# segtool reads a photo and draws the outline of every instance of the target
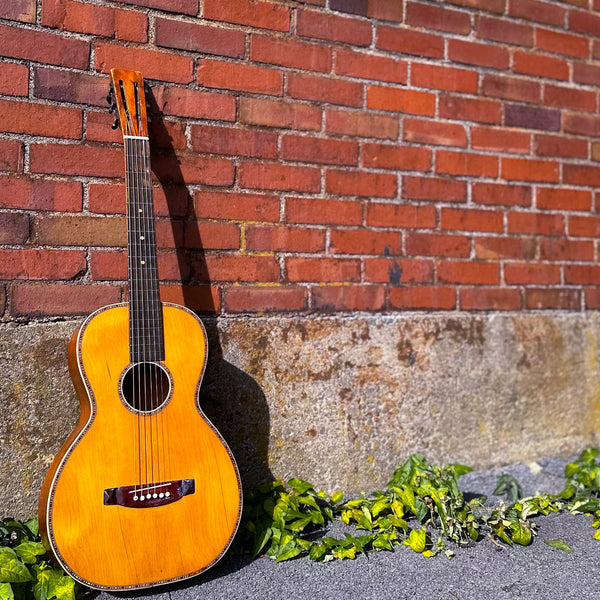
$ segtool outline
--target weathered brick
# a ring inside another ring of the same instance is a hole
[[[235,98],[227,94],[194,90],[172,86],[154,86],[151,95],[152,108],[162,114],[186,117],[231,121],[235,121]]]
[[[363,95],[363,85],[359,83],[346,81],[342,80],[297,73],[290,73],[286,79],[286,93],[291,97],[350,106],[361,106]]]
[[[465,202],[467,197],[467,186],[465,182],[449,178],[421,177],[403,176],[402,181],[402,197],[417,200],[455,202]]]
[[[504,118],[504,123],[508,126],[551,131],[559,131],[561,124],[561,114],[559,110],[535,106],[531,106],[514,104],[507,104],[504,109],[505,113]]]
[[[510,57],[507,49],[482,43],[465,41],[456,39],[450,39],[448,46],[448,58],[456,62],[500,69],[507,69],[510,61]]]
[[[409,286],[405,287],[396,287],[389,290],[389,302],[390,308],[405,309],[453,310],[456,306],[456,289],[449,287],[435,286]]]
[[[22,244],[26,242],[29,237],[30,228],[29,215],[16,212],[9,212],[7,213],[0,213],[0,244]]]
[[[600,281],[600,266],[596,265],[564,265],[565,283],[567,284],[584,285],[592,285],[597,286]]]
[[[406,235],[405,240],[406,254],[410,256],[415,256],[468,257],[470,252],[470,245],[468,237],[461,235],[442,234],[432,233],[411,232]]]
[[[335,254],[376,254],[389,256],[400,255],[402,252],[402,240],[401,233],[397,232],[344,229],[332,229],[330,232],[330,251]]]
[[[237,90],[274,95],[282,95],[283,77],[281,72],[271,69],[251,65],[207,59],[201,59],[198,64],[197,77],[198,84],[206,87]]]
[[[162,302],[169,302],[182,305],[195,312],[213,314],[221,311],[220,291],[220,287],[203,284],[184,285],[180,284],[160,285],[160,297]]]
[[[27,96],[29,87],[29,70],[26,65],[4,62],[0,64],[0,93],[13,96]]]
[[[522,306],[520,290],[512,288],[468,288],[460,290],[460,307],[464,310],[519,310]]]
[[[262,1],[244,0],[203,0],[203,18],[243,25],[280,31],[288,31],[290,17],[288,8],[284,6]]]
[[[124,217],[97,217],[81,215],[44,215],[35,217],[32,224],[32,240],[36,243],[42,245],[71,246],[124,246],[127,242],[126,223]]]
[[[480,285],[498,285],[500,281],[500,275],[499,264],[495,262],[447,261],[440,261],[436,268],[438,282],[444,284],[452,283],[457,284]]]
[[[473,176],[482,177],[496,177],[498,174],[498,157],[493,155],[458,152],[439,150],[436,153],[436,172],[444,174]]]
[[[75,144],[32,144],[30,148],[30,170],[35,173],[49,173],[69,175],[108,177],[122,177],[124,173],[124,155],[121,149]]]
[[[202,281],[215,282],[219,281],[234,282],[274,282],[279,281],[280,275],[279,265],[273,256],[262,256],[227,254],[207,254],[193,262],[192,266],[193,276]]]
[[[114,0],[117,2],[126,4],[152,8],[164,11],[189,15],[194,16],[198,14],[198,0]]]
[[[502,175],[505,179],[512,180],[547,182],[558,182],[560,171],[559,163],[553,161],[518,158],[514,158],[502,157],[502,167],[501,171]]]
[[[103,107],[107,107],[106,99],[109,87],[109,79],[100,75],[42,67],[34,67],[34,93],[36,97],[76,103],[99,105]]]
[[[432,260],[418,259],[402,259],[395,257],[388,258],[367,258],[363,259],[365,270],[364,276],[366,281],[388,283],[394,286],[401,285],[408,283],[433,283],[434,269],[434,264]]]
[[[376,44],[377,48],[423,57],[438,58],[444,58],[444,38],[440,35],[432,34],[410,30],[405,28],[377,25],[377,31]]]
[[[258,225],[250,224],[245,227],[245,234],[246,248],[251,251],[274,251],[315,253],[325,251],[325,230],[321,229],[301,227],[291,227],[280,225]]]
[[[351,14],[355,14],[363,16],[367,16],[368,4],[367,0],[330,0],[330,9]]]
[[[321,109],[311,105],[295,102],[257,98],[241,97],[239,101],[239,119],[241,123],[303,130],[318,130],[321,126]]]
[[[96,42],[94,46],[95,64],[95,69],[107,74],[116,63],[123,69],[135,70],[143,73],[146,78],[187,84],[193,80],[193,59],[189,57],[167,52],[142,48],[134,48],[116,44]]]
[[[436,98],[434,94],[426,92],[373,85],[369,85],[367,89],[367,106],[370,108],[405,113],[429,116],[433,116],[435,112],[435,106]]]
[[[325,14],[321,12],[305,10],[299,10],[296,16],[297,20],[296,29],[298,35],[303,36],[347,43],[358,46],[368,46],[371,42],[372,37],[371,30],[371,25],[367,22],[362,20],[335,15]]]
[[[600,186],[600,167],[572,164],[565,164],[563,167],[563,180],[566,184],[586,186]]]
[[[403,3],[400,3],[395,0],[368,0],[367,11],[367,15],[372,18],[390,21],[402,22],[403,18]]]
[[[322,311],[378,311],[384,308],[385,302],[385,287],[383,286],[360,284],[362,285],[324,286],[319,286],[313,287],[311,291],[313,308]]]
[[[530,150],[530,134],[523,132],[515,132],[515,130],[498,127],[477,127],[473,126],[471,133],[471,147],[474,149],[495,150],[515,153],[528,154]]]
[[[366,219],[367,225],[374,227],[397,228],[425,228],[433,229],[436,225],[436,211],[434,206],[427,205],[376,203],[370,202],[367,206],[367,215]]]
[[[305,288],[293,286],[257,286],[245,285],[230,287],[225,291],[224,302],[227,309],[232,312],[296,311],[307,309],[307,292]]]
[[[449,3],[461,6],[478,9],[495,13],[505,13],[506,0],[449,0]]]
[[[478,38],[482,38],[510,44],[525,46],[533,46],[534,30],[532,26],[481,14],[476,17],[476,34]]]
[[[291,39],[284,39],[274,38],[265,35],[253,34],[251,38],[251,57],[252,61],[314,71],[327,72],[331,69],[332,59],[331,49],[324,45],[312,44]]]
[[[569,77],[569,69],[568,64],[565,59],[547,56],[530,52],[517,51],[514,55],[513,60],[513,69],[515,73],[520,73],[535,76],[568,81]]]
[[[573,66],[573,80],[576,82],[596,86],[600,84],[600,67],[583,62],[578,62],[574,61]]]
[[[333,170],[329,169],[326,174],[326,191],[331,194],[336,194],[352,196],[379,197],[395,197],[397,192],[397,183],[396,176],[392,174],[375,173],[360,171],[353,171]]]
[[[557,5],[537,0],[509,0],[508,13],[510,16],[532,21],[558,26],[563,26],[565,21],[565,9]]]
[[[327,108],[325,112],[326,119],[325,126],[326,131],[330,133],[344,134],[348,135],[371,138],[378,138],[397,139],[399,127],[398,121],[398,117],[390,115],[373,114],[366,112],[351,111],[346,109],[331,109]]]
[[[19,58],[47,64],[84,69],[88,67],[90,46],[88,42],[47,32],[13,27],[6,25],[0,25],[0,55],[7,57]]]
[[[470,15],[463,11],[452,10],[441,6],[429,5],[410,1],[406,3],[404,20],[408,25],[444,31],[461,34],[465,34],[469,33],[471,28]]]
[[[2,192],[0,199],[0,208],[23,209],[30,210],[71,211],[80,211],[82,207],[82,186],[79,182],[47,180],[24,177],[6,177],[0,177],[0,188]]]
[[[482,90],[484,95],[526,102],[539,102],[541,97],[541,87],[540,83],[531,80],[505,76],[496,74],[486,73],[482,79]]]
[[[489,210],[451,208],[443,207],[441,213],[441,230],[483,231],[481,232],[497,232],[499,233],[503,231],[503,213]]]
[[[432,65],[421,63],[413,63],[411,67],[411,85],[418,87],[461,92],[474,94],[477,93],[478,81],[478,72],[451,67]]]
[[[199,183],[216,186],[229,186],[233,183],[235,170],[234,165],[231,160],[218,157],[200,156],[193,154],[176,154],[172,152],[158,152],[152,153],[152,171],[156,178],[163,184],[176,184],[185,185]]]
[[[579,216],[574,215],[569,216],[568,229],[568,235],[576,237],[585,237],[597,239],[600,234],[600,218],[595,216]]]
[[[245,33],[240,31],[172,19],[157,17],[155,21],[155,43],[160,46],[216,55],[234,57],[243,57],[245,48]]]
[[[525,289],[525,306],[529,309],[556,309],[581,310],[581,290],[569,289],[551,289],[541,288],[539,289]]]
[[[320,192],[320,170],[309,167],[301,167],[268,163],[242,162],[238,169],[239,186],[252,189],[289,190],[308,192]]]
[[[56,280],[71,279],[86,270],[86,258],[85,251],[81,250],[24,249],[0,249],[0,279],[16,279],[39,280],[43,279]]]
[[[584,58],[589,57],[590,47],[590,41],[584,36],[579,36],[568,33],[554,31],[554,30],[537,27],[535,31],[535,45],[539,48],[549,52]],[[585,13],[588,19],[592,16],[588,13]],[[572,19],[572,11],[570,14]]]
[[[194,125],[191,129],[191,147],[198,152],[230,155],[253,156],[267,158],[275,158],[277,154],[277,136],[274,132],[255,131],[229,127],[216,127],[204,125]]]
[[[16,140],[0,139],[0,171],[22,171],[23,167],[23,148],[22,143]]]
[[[358,146],[357,142],[351,141],[346,141],[295,135],[290,134],[281,136],[280,155],[284,160],[327,164],[356,165],[358,161]]]
[[[265,194],[237,193],[202,191],[194,191],[194,212],[198,218],[259,221],[275,222],[279,220],[279,200],[277,196]]]
[[[596,137],[600,136],[600,117],[596,115],[583,114],[579,113],[571,113],[564,111],[562,113],[562,126],[563,128],[564,132]]]
[[[553,156],[579,158],[588,158],[588,148],[589,144],[587,139],[576,138],[572,138],[560,135],[548,135],[540,134],[535,136],[534,141],[534,150],[537,155],[544,156]]]
[[[31,23],[35,22],[36,12],[36,0],[0,0],[0,18]]]
[[[472,185],[472,195],[473,201],[477,204],[508,206],[531,206],[532,200],[532,189],[528,186],[473,182]]]
[[[363,143],[361,147],[361,165],[367,167],[385,169],[415,171],[430,171],[432,163],[432,153],[430,149],[404,146],[399,146],[395,144],[385,144]]]
[[[491,100],[478,98],[468,98],[446,94],[442,94],[439,101],[439,113],[442,118],[458,120],[473,121],[496,124],[501,122],[502,112],[502,108],[501,103],[495,100]]]
[[[526,237],[522,236],[514,237],[505,237],[495,236],[491,237],[481,236],[474,237],[474,243],[475,257],[483,259],[514,259],[531,260],[535,258],[536,254],[536,240],[532,237]]]
[[[546,84],[544,87],[543,99],[546,105],[590,112],[595,112],[597,101],[595,92],[580,90],[576,90],[571,87]]]
[[[323,282],[327,283],[338,282],[356,282],[360,281],[360,259],[324,257],[313,258],[303,257],[287,257],[285,261],[287,280],[294,282]]]
[[[507,214],[507,230],[509,234],[532,234],[552,236],[557,236],[564,235],[565,231],[565,224],[563,215],[559,214],[547,214],[516,211],[512,211]]]
[[[561,271],[559,266],[545,263],[507,263],[504,267],[504,272],[505,282],[509,285],[555,285],[561,283]]]
[[[379,56],[343,49],[337,49],[335,57],[335,72],[339,74],[355,77],[395,83],[407,83],[407,63],[387,57]]]
[[[569,10],[569,28],[571,31],[575,31],[596,36],[600,35],[600,17],[596,14],[592,13],[588,10]],[[586,57],[585,53],[581,54],[578,56]],[[566,44],[563,42],[563,49]]]
[[[415,119],[405,118],[403,121],[403,132],[402,136],[403,140],[418,143],[436,145],[467,147],[467,138],[465,129],[462,124],[454,123],[446,123],[441,121],[433,120]]]
[[[360,225],[362,221],[362,206],[360,202],[348,200],[339,200],[304,198],[287,198],[285,202],[285,217],[287,222],[292,223],[320,224],[341,225]]]

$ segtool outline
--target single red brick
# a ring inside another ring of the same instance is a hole
[[[331,194],[336,194],[354,196],[377,197],[395,197],[397,192],[397,180],[395,175],[391,174],[374,173],[362,171],[354,171],[328,170],[326,174],[326,191]]]
[[[372,282],[383,282],[398,285],[409,283],[433,283],[434,265],[433,260],[416,259],[380,258],[363,258],[365,270],[365,280]]]
[[[251,38],[251,57],[253,61],[315,71],[326,72],[330,71],[332,63],[332,56],[331,49],[323,45],[311,44],[292,39],[285,39],[273,38],[266,35],[253,34]]]
[[[600,17],[596,14],[591,13],[589,10],[569,10],[569,28],[571,31],[575,31],[596,36],[600,35]],[[578,56],[586,57],[587,53],[583,53]],[[585,8],[589,8],[586,5]],[[583,38],[587,41],[587,38]]]
[[[0,171],[23,171],[23,148],[21,142],[14,140],[8,140],[0,139]]]
[[[261,221],[274,222],[279,220],[279,198],[274,195],[243,193],[234,193],[201,191],[195,190],[194,195],[194,213],[199,218],[205,218],[235,220]]]
[[[99,105],[106,108],[106,98],[109,87],[109,82],[108,78],[100,75],[41,67],[34,67],[34,93],[36,97],[76,103]]]
[[[361,151],[361,162],[362,166],[374,168],[398,170],[419,171],[430,171],[432,162],[432,153],[430,149],[401,146],[394,144],[385,144],[363,143]]]
[[[545,285],[560,284],[561,280],[561,266],[541,263],[507,263],[504,267],[504,275],[506,283],[510,285]]]
[[[544,87],[544,101],[547,105],[554,106],[561,108],[569,108],[582,111],[593,112],[596,110],[596,95],[594,92],[582,90],[575,90],[571,87],[561,86],[557,86],[546,84]]]
[[[360,284],[362,285],[324,286],[316,286],[311,289],[312,303],[312,308],[322,311],[377,311],[382,310],[385,304],[385,287],[383,286]]]
[[[113,129],[112,126],[115,117],[106,111],[95,111],[89,110],[87,114],[85,133],[85,139],[88,141],[97,141],[118,143],[122,143],[123,140],[120,128]]]
[[[36,0],[2,0],[0,3],[0,18],[32,23],[35,22],[36,12]]]
[[[437,266],[437,278],[438,282],[443,283],[491,285],[498,285],[500,280],[500,275],[499,264],[495,262],[448,261],[440,261]]]
[[[170,248],[168,249],[181,248],[184,246],[184,223],[181,221],[174,221],[170,219],[155,219],[156,243],[158,249],[163,248]]]
[[[421,63],[412,63],[411,68],[411,85],[419,87],[476,94],[478,87],[478,72],[450,67],[433,65]]]
[[[90,47],[88,42],[47,32],[0,25],[0,56],[19,58],[49,64],[84,69],[88,68]]]
[[[288,73],[286,81],[286,93],[291,97],[351,106],[361,106],[363,101],[363,84],[324,77],[295,73]]]
[[[29,223],[29,215],[15,212],[8,212],[6,213],[0,213],[0,244],[24,244],[29,237],[30,224]]]
[[[118,2],[145,7],[152,8],[164,11],[195,16],[198,14],[198,0],[117,0]]]
[[[600,289],[585,289],[585,309],[592,310],[600,308]]]
[[[401,22],[403,21],[403,4],[396,1],[398,0],[367,0],[367,16],[376,19]]]
[[[268,158],[275,158],[277,154],[277,134],[272,132],[257,131],[228,127],[215,127],[203,125],[192,125],[191,130],[191,147],[198,152],[230,155],[253,156]]]
[[[563,128],[564,132],[596,137],[600,136],[600,117],[596,115],[592,115],[562,111],[562,126]]]
[[[225,291],[224,302],[227,309],[232,312],[271,312],[303,310],[307,308],[307,292],[305,288],[301,287],[274,286],[260,287],[246,285],[230,287]]]
[[[156,178],[163,184],[176,184],[185,185],[197,183],[218,186],[231,186],[234,180],[234,165],[231,160],[215,157],[200,156],[193,154],[176,154],[172,152],[154,152],[152,156],[152,171]]]
[[[282,5],[277,5],[270,2],[251,0],[203,0],[203,17],[207,19],[280,31],[289,31],[289,22],[290,18],[289,9]]]
[[[82,131],[82,113],[80,109],[47,105],[36,103],[0,100],[0,125],[4,131],[52,137],[75,138],[80,138]]]
[[[448,178],[420,177],[403,176],[402,181],[402,197],[412,199],[418,200],[454,202],[464,202],[467,198],[467,188],[465,182]]]
[[[502,114],[502,106],[499,101],[479,98],[465,98],[461,96],[456,96],[448,94],[441,94],[439,104],[439,115],[443,118],[465,121],[473,121],[497,124],[501,122]]]
[[[521,310],[521,294],[518,289],[510,288],[469,288],[460,290],[460,307],[464,310]]]
[[[446,123],[441,121],[433,120],[415,119],[405,118],[403,122],[403,140],[407,141],[425,144],[466,147],[467,143],[467,139],[465,129],[463,125],[454,123]]]
[[[356,46],[366,46],[370,45],[372,37],[370,23],[358,19],[338,16],[315,11],[303,10],[298,10],[296,16],[297,20],[296,31],[298,35],[340,42],[344,42]]]
[[[565,235],[565,226],[564,217],[559,214],[547,214],[523,212],[514,211],[507,214],[508,222],[508,233],[513,234],[533,234],[555,236]]]
[[[560,27],[564,26],[565,20],[565,11],[562,7],[537,0],[509,0],[509,7],[508,14],[513,17],[518,17],[527,20],[544,23]]]
[[[155,43],[160,46],[216,55],[234,57],[244,57],[246,33],[240,31],[170,19],[156,17],[155,22]]]
[[[513,259],[534,260],[536,253],[536,242],[534,238],[527,238],[522,236],[516,237],[502,237],[496,236],[492,237],[478,236],[474,238],[474,248],[476,258],[483,259],[499,259],[506,258]]]
[[[508,20],[483,15],[476,16],[476,37],[512,44],[524,46],[533,46],[534,30],[532,26],[518,23]]]
[[[178,284],[174,285],[161,285],[159,289],[161,301],[182,305],[195,312],[201,312],[214,314],[219,312],[221,308],[220,295],[220,291],[219,287],[204,284],[200,285],[185,285]]]
[[[597,238],[600,234],[600,218],[596,217],[578,216],[569,216],[568,231],[569,235],[576,237],[586,237]]]
[[[589,57],[590,45],[588,38],[567,33],[554,31],[553,30],[537,27],[535,31],[535,45],[539,48],[549,52],[584,58]],[[586,13],[587,17],[590,17],[589,13]]]
[[[193,81],[193,58],[163,51],[127,47],[122,45],[96,42],[94,46],[95,69],[106,74],[117,64],[123,69],[136,70],[142,72],[146,78],[187,84]]]
[[[573,62],[573,79],[575,82],[593,85],[596,86],[600,84],[600,67],[583,62]]]
[[[586,159],[588,155],[588,139],[572,138],[560,135],[546,135],[540,134],[535,136],[534,141],[534,150],[537,155],[546,156],[554,156],[580,158]]]
[[[362,204],[356,201],[303,198],[287,198],[285,202],[285,209],[286,221],[289,223],[303,223],[320,224],[343,225],[360,225],[362,221]]]
[[[381,25],[377,25],[377,31],[376,44],[377,48],[421,57],[440,58],[444,58],[444,38],[440,35],[425,33],[411,30],[401,27],[396,27]]]
[[[430,116],[434,116],[436,97],[433,93],[371,85],[367,86],[367,104],[368,108]]]
[[[591,143],[591,157],[593,161],[599,161],[600,159],[600,142],[596,141]]]
[[[363,16],[367,16],[367,0],[330,0],[330,9],[350,14],[355,14]]]
[[[246,249],[253,251],[313,252],[323,252],[325,248],[325,229],[264,225],[256,225],[248,224],[245,229]]]
[[[239,97],[239,122],[248,124],[297,129],[302,130],[318,130],[321,126],[321,109],[311,105],[294,102],[257,98]]]
[[[238,168],[238,180],[241,187],[253,189],[286,190],[292,190],[306,192],[320,192],[320,169],[268,163],[241,162]]]
[[[442,6],[428,5],[409,1],[406,5],[405,23],[412,26],[451,32],[453,33],[468,34],[471,28],[470,15],[466,12],[448,9]]]
[[[397,116],[373,114],[366,112],[350,111],[346,109],[331,109],[327,108],[325,113],[326,117],[325,127],[327,132],[371,138],[379,138],[396,139],[398,136],[398,120]]]
[[[453,310],[456,306],[456,289],[449,287],[433,286],[411,286],[407,287],[394,287],[389,290],[389,300],[390,308],[405,309],[446,310]]]
[[[151,119],[148,123],[148,132],[151,149],[162,148],[170,150],[183,150],[187,147],[186,130],[186,123],[181,120],[168,120],[162,119]],[[89,127],[89,117],[91,113],[88,112],[88,129]]]
[[[600,167],[582,165],[572,164],[563,164],[563,180],[565,184],[579,185],[588,187],[591,186],[600,186]]]
[[[200,118],[230,121],[235,121],[235,98],[229,95],[195,90],[171,86],[157,86],[152,89],[152,97],[159,113],[184,117]]]
[[[550,109],[537,106],[532,106],[513,104],[506,104],[504,108],[504,113],[505,125],[509,126],[553,131],[560,131],[560,111],[556,109]]]
[[[356,282],[360,281],[360,259],[323,257],[315,258],[293,257],[289,257],[285,259],[287,280],[295,282],[305,281],[312,282],[323,282],[327,283],[338,282]]]
[[[228,254],[215,255],[207,254],[192,263],[193,276],[202,281],[245,281],[274,282],[279,281],[280,275],[279,265],[273,256],[259,256]]]
[[[597,286],[600,285],[600,265],[564,265],[565,284],[586,285],[593,285]]]
[[[530,134],[523,132],[517,132],[511,129],[496,127],[479,127],[473,126],[471,132],[471,147],[474,149],[497,150],[505,152],[521,153],[528,154],[530,150]]]
[[[508,68],[510,60],[508,49],[487,44],[454,39],[450,39],[448,47],[448,58],[456,62],[500,69],[504,70]]]
[[[108,7],[88,4],[71,0],[45,0],[42,7],[42,25],[82,33],[92,34],[105,37],[112,37],[126,40],[143,42],[147,41],[147,15],[137,11],[114,9]]]
[[[564,210],[572,210],[587,211],[591,210],[591,192],[582,190],[567,189],[563,187],[558,188],[538,188],[536,196],[536,206],[541,209]]]
[[[481,177],[497,177],[498,173],[498,157],[493,155],[489,155],[439,150],[436,153],[436,172],[439,173],[457,175],[467,175]]]
[[[282,95],[283,77],[281,72],[271,69],[244,64],[206,59],[201,59],[198,66],[197,77],[198,84],[207,87],[237,90],[274,95]]]
[[[204,223],[196,221],[186,221],[184,225],[184,246],[187,248],[195,248],[221,250],[235,250],[240,248],[240,230],[238,225],[227,223]]]
[[[531,309],[556,309],[581,310],[581,290],[571,289],[525,289],[525,307]]]
[[[509,180],[533,181],[546,182],[558,182],[560,169],[559,163],[553,161],[502,157],[502,177]]]
[[[594,246],[592,241],[587,241],[560,239],[544,239],[540,241],[540,258],[544,260],[569,261],[594,261]]]
[[[345,230],[332,229],[330,232],[330,252],[337,254],[367,254],[398,255],[402,253],[402,238],[400,232],[388,232],[352,229],[343,229]]]
[[[352,141],[332,140],[332,139],[293,135],[281,136],[280,154],[281,158],[285,160],[315,163],[350,165],[357,165],[358,159],[358,144]]]
[[[89,314],[100,307],[120,302],[122,293],[121,287],[112,285],[78,284],[30,284],[24,283],[11,286],[11,313],[16,316],[25,315],[33,316],[56,315],[74,315]]]
[[[124,156],[121,149],[75,144],[31,144],[30,149],[30,171],[40,173],[49,173],[84,176],[113,177],[122,177],[124,173]]]
[[[485,12],[501,13],[502,15],[505,11],[506,0],[449,0],[451,4],[483,10]]]
[[[27,96],[29,87],[29,68],[25,65],[5,62],[0,64],[0,93],[13,96]]]
[[[426,228],[433,229],[436,225],[436,212],[435,207],[428,205],[423,205],[405,204],[401,205],[386,203],[369,203],[367,206],[367,225],[374,227],[399,228]]]
[[[36,216],[32,224],[32,240],[40,245],[66,246],[124,246],[127,239],[126,220],[122,217],[112,217],[102,216],[95,217],[78,214],[70,214],[66,215],[48,215]]]
[[[342,49],[337,49],[335,59],[335,72],[339,74],[355,77],[395,83],[401,83],[405,84],[407,81],[407,63],[396,60],[386,57],[370,55],[365,53]]]
[[[472,199],[476,204],[509,206],[531,206],[532,198],[532,192],[531,187],[527,186],[472,182]]]
[[[519,73],[541,77],[568,81],[569,77],[569,69],[568,64],[565,59],[547,56],[530,52],[517,51],[514,55],[513,62],[513,69],[515,73]]]
[[[2,193],[0,200],[0,208],[18,208],[32,210],[71,211],[81,211],[82,205],[82,186],[80,182],[57,181],[24,177],[5,177],[0,177],[0,186]]]
[[[410,232],[405,237],[406,254],[410,256],[431,256],[468,257],[470,252],[470,243],[468,237],[461,235],[453,235]]]
[[[499,233],[503,231],[503,213],[490,210],[470,209],[448,208],[442,208],[441,215],[441,226],[442,230],[455,230],[474,231],[495,232]]]
[[[539,102],[541,97],[541,88],[540,83],[530,80],[488,73],[483,74],[482,85],[483,95],[527,102]]]
[[[600,42],[596,40],[593,41],[592,52],[592,58],[597,60],[600,56]]]

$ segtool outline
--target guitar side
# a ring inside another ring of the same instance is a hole
[[[74,578],[91,587],[112,590],[134,589],[167,583],[194,576],[212,566],[227,549],[237,529],[241,512],[241,485],[235,462],[225,442],[198,407],[197,397],[206,361],[206,336],[203,326],[194,314],[182,307],[166,304],[163,308],[165,339],[165,360],[161,363],[169,377],[169,395],[162,407],[143,416],[125,402],[122,390],[123,376],[129,366],[128,324],[129,312],[126,304],[107,307],[91,315],[73,337],[69,347],[69,367],[81,405],[81,418],[58,454],[45,480],[39,505],[40,525],[44,542],[59,562]],[[145,481],[173,482],[171,486],[154,490],[173,494],[170,499],[151,499],[147,493],[146,503],[131,501],[132,485],[138,489],[140,470]]]

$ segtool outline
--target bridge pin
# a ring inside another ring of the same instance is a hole
[[[165,494],[166,497],[170,497],[170,492],[167,491]]]
[[[141,501],[144,501],[145,500],[145,496],[143,495],[141,495],[140,498]]]
[[[136,495],[134,495],[133,499],[134,501],[138,501],[139,497]]]
[[[159,497],[158,496],[157,492],[156,494],[155,492],[152,497],[155,498]]]
[[[159,495],[160,498],[163,498],[164,497],[164,493],[161,492]]]

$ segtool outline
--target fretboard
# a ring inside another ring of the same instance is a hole
[[[126,167],[128,239],[129,324],[130,352],[130,362],[159,361],[164,360],[164,340],[162,310],[159,293],[156,249],[150,169],[150,158],[149,141],[147,137],[124,136]]]

